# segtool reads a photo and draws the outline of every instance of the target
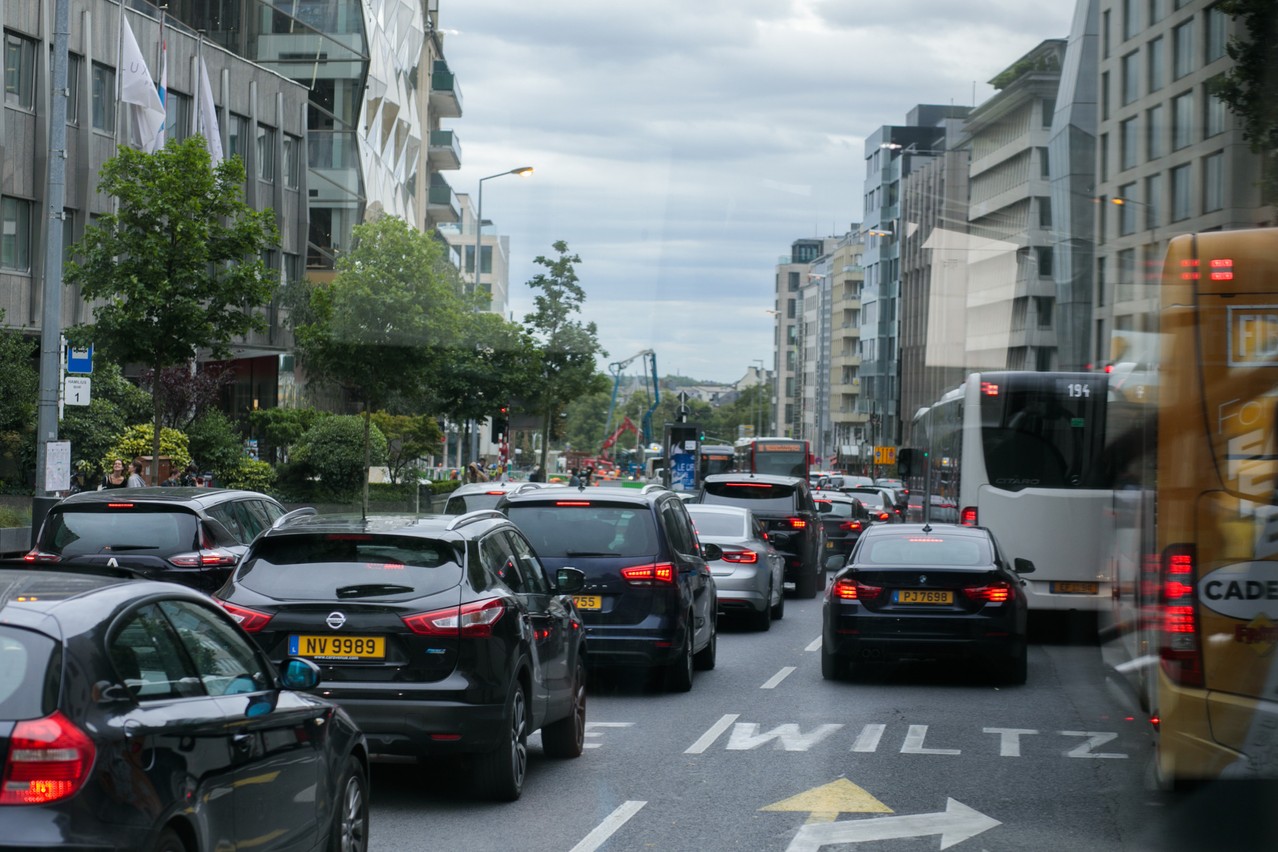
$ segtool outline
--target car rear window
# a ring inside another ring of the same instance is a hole
[[[144,552],[171,553],[193,549],[198,546],[199,523],[196,515],[180,508],[150,506],[121,500],[118,504],[95,506],[71,507],[50,512],[40,535],[40,549],[59,554],[66,558],[109,552]]]
[[[478,510],[495,508],[506,492],[501,490],[496,490],[489,492],[474,493],[463,495],[451,494],[446,503],[444,513],[450,515],[459,515]]]
[[[0,624],[0,721],[15,721],[42,717],[52,712],[56,705],[60,683],[61,668],[59,646],[52,638],[38,633]]]
[[[264,537],[257,541],[236,574],[236,582],[243,587],[267,596],[292,600],[379,599],[403,599],[436,593],[456,586],[461,582],[462,569],[452,544],[427,538],[378,534],[348,533],[317,533]]]
[[[658,533],[651,508],[645,505],[601,503],[589,500],[567,500],[549,504],[527,504],[511,506],[507,514],[531,542],[539,556],[559,558],[598,556],[647,557],[658,553]]]
[[[854,517],[853,503],[845,501],[821,500],[817,499],[817,505],[818,511],[822,513],[835,515],[839,517]]]
[[[699,512],[693,509],[690,513],[698,534],[702,536],[741,538],[747,537],[745,528],[744,517],[740,515],[712,512]]]
[[[757,511],[792,511],[795,504],[796,487],[792,484],[755,482],[746,480],[738,481],[734,480],[725,482],[706,482],[702,502],[707,504],[744,505]]]
[[[992,554],[987,542],[971,536],[951,537],[933,533],[919,533],[914,535],[891,536],[880,536],[866,542],[857,556],[857,563],[882,566],[895,565],[971,566],[992,564]]]

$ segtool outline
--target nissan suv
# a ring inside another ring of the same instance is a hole
[[[717,637],[717,605],[715,584],[707,561],[719,558],[719,546],[700,543],[685,505],[676,493],[654,483],[639,489],[614,486],[542,489],[510,495],[505,513],[525,534],[550,570],[574,567],[585,573],[584,586],[575,595],[576,607],[585,625],[591,667],[646,667],[671,691],[690,691],[694,669],[714,668]]]

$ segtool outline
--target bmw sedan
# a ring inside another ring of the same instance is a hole
[[[846,567],[837,573],[826,592],[823,609],[822,672],[825,679],[836,679],[861,663],[916,659],[942,659],[990,670],[1012,683],[1025,683],[1027,672],[1027,604],[1021,574],[1033,572],[1033,564],[1026,559],[1008,559],[985,528],[953,525],[875,524],[863,533]]]

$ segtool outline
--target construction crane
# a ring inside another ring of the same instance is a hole
[[[642,441],[645,446],[653,440],[652,425],[652,416],[660,401],[655,353],[651,350],[644,350],[628,358],[609,365],[609,371],[614,375],[614,386],[602,441],[607,441],[610,435],[615,443],[613,420],[623,371],[627,366],[640,359],[645,359],[647,370],[650,374],[652,395],[651,404],[642,417],[639,433]]]

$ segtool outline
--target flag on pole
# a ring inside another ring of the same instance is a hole
[[[148,153],[154,152],[158,146],[165,118],[164,107],[127,18],[121,25],[120,99],[123,103],[131,105],[127,110],[128,143]]]
[[[157,148],[163,147],[166,140],[167,110],[167,44],[164,34],[164,12],[162,9],[160,21],[161,34],[160,51],[160,72],[158,90],[161,107],[165,113],[165,119],[157,135]]]
[[[196,108],[193,112],[192,132],[202,135],[206,141],[212,165],[216,166],[224,159],[214,99],[206,65],[202,56],[199,61],[200,82]]]

